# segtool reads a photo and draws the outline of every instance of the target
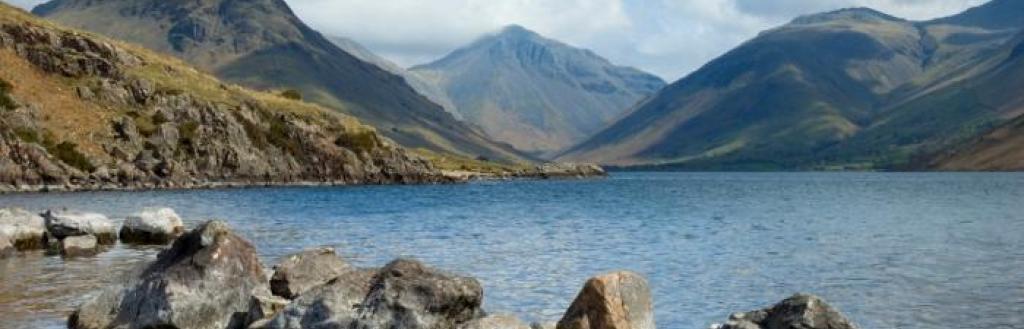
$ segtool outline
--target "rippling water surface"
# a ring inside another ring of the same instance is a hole
[[[335,246],[349,261],[362,266],[378,266],[397,256],[413,256],[435,266],[479,277],[485,288],[485,305],[488,310],[516,313],[529,320],[556,321],[588,276],[616,269],[630,269],[648,276],[654,292],[658,327],[702,329],[734,312],[762,307],[801,290],[822,295],[865,328],[1024,328],[1024,175],[1018,174],[776,173],[772,174],[700,173],[622,173],[602,181],[524,181],[450,186],[309,188],[0,195],[0,206],[19,206],[35,210],[64,207],[105,213],[116,218],[149,206],[171,206],[191,225],[207,218],[222,218],[256,244],[267,267],[283,255],[318,245]],[[118,246],[96,257],[66,261],[33,253],[0,262],[0,328],[62,327],[65,315],[93,292],[136,264],[153,259],[157,249],[135,249]]]

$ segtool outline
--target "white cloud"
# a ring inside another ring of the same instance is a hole
[[[482,35],[510,24],[520,24],[547,36],[575,45],[591,49],[616,63],[634,66],[656,73],[669,80],[675,80],[764,30],[784,23],[796,16],[848,7],[870,7],[899,17],[920,20],[953,14],[982,3],[986,0],[429,0],[285,0],[309,25],[325,33],[352,38],[385,57],[407,66],[434,60]],[[30,7],[43,1],[39,0],[3,0],[19,6]]]

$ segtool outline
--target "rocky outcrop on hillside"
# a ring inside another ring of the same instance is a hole
[[[21,100],[15,92],[2,91],[10,103],[0,110],[0,191],[150,188],[181,188],[230,185],[285,184],[359,184],[424,183],[446,181],[428,162],[413,156],[364,125],[345,123],[348,119],[310,105],[225,85],[172,61],[83,34],[30,23],[0,19],[0,51],[9,52],[43,72],[46,78],[64,82],[77,99],[65,109]],[[47,123],[63,112],[96,109],[94,130],[84,132],[54,131]],[[18,81],[11,81],[9,90],[18,91]]]

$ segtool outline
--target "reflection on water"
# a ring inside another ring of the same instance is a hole
[[[0,196],[0,206],[16,205],[36,210],[54,206],[102,212],[117,218],[148,206],[172,206],[192,225],[204,218],[223,218],[256,244],[267,267],[280,256],[311,246],[332,245],[357,266],[378,266],[397,256],[413,256],[437,266],[479,277],[485,287],[487,309],[520,314],[529,320],[556,320],[588,276],[615,269],[631,269],[647,275],[654,289],[657,320],[661,328],[704,328],[732,312],[764,306],[800,290],[824,295],[865,328],[1021,328],[1024,317],[1024,193],[1024,174],[920,174],[832,173],[756,174],[718,173],[628,173],[603,181],[530,181],[452,186],[265,189],[12,195]],[[0,321],[4,328],[61,327],[68,311],[123,272],[154,257],[158,249],[132,249],[119,246],[97,257],[67,261],[34,253],[0,262]]]

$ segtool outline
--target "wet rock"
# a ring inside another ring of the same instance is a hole
[[[461,327],[461,329],[532,329],[532,327],[527,325],[527,324],[515,316],[506,314],[497,314],[495,315],[490,315],[470,321]]]
[[[91,235],[95,236],[99,244],[107,245],[116,243],[117,237],[117,232],[113,223],[104,215],[95,213],[75,212],[62,211],[58,212],[48,211],[43,214],[47,230],[57,239],[62,240],[70,236],[76,236]]]
[[[557,322],[534,322],[530,324],[530,328],[533,329],[556,329],[557,327]]]
[[[166,244],[174,240],[184,232],[184,225],[181,219],[173,209],[167,208],[157,208],[155,209],[146,209],[134,215],[127,217],[120,231],[120,238],[124,243],[143,244]]]
[[[285,257],[281,263],[275,266],[273,275],[270,282],[271,290],[275,295],[290,299],[294,299],[310,288],[323,284],[348,271],[353,269],[338,257],[332,248],[319,248],[317,249],[309,250]]]
[[[767,309],[733,314],[727,323],[713,326],[713,328],[728,329],[854,329],[858,328],[842,314],[819,297],[806,294],[797,294]]]
[[[19,208],[4,208],[0,210],[0,235],[6,236],[10,239],[9,243],[19,250],[41,249],[45,247],[44,236],[47,232],[44,219],[38,215]]]
[[[155,261],[131,277],[126,283],[107,289],[99,296],[85,303],[75,311],[69,319],[68,328],[79,329],[124,328],[171,328],[214,329],[235,328],[243,325],[249,308],[250,299],[256,292],[269,290],[263,271],[255,250],[249,242],[233,233],[224,222],[210,221],[178,238],[169,249],[160,253]]]
[[[373,281],[378,272],[377,270],[357,269],[342,274],[325,284],[311,289],[302,294],[271,320],[258,322],[252,326],[256,328],[279,329],[324,328],[345,328],[356,319],[358,310],[373,285]]]
[[[630,272],[614,272],[589,279],[557,326],[558,329],[654,329],[655,325],[651,294],[647,281],[638,274]]]
[[[61,255],[67,258],[93,256],[99,252],[97,238],[91,235],[84,235],[80,236],[69,236],[60,241],[60,245]]]

